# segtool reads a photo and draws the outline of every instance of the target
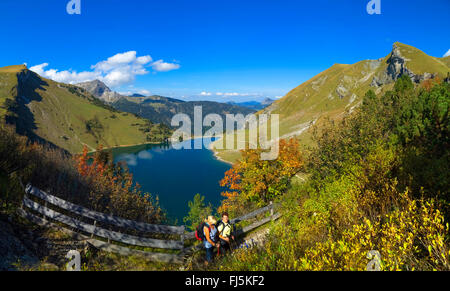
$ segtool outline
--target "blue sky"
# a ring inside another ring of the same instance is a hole
[[[354,63],[363,59],[377,59],[389,53],[395,40],[420,48],[431,56],[442,57],[450,48],[450,1],[446,0],[381,0],[382,15],[369,15],[366,11],[367,0],[317,0],[313,1],[253,0],[226,1],[208,0],[126,0],[81,0],[81,15],[70,15],[66,13],[67,0],[0,0],[0,28],[2,39],[0,50],[0,66],[25,63],[46,75],[70,83],[98,76],[119,92],[141,92],[188,99],[204,99],[222,101],[244,101],[284,95],[293,88],[336,63]]]

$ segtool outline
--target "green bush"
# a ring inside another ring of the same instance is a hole
[[[206,197],[199,195],[201,194],[196,194],[193,200],[188,202],[189,210],[190,208],[188,215],[182,220],[185,224],[190,230],[194,231],[199,224],[204,221],[205,218],[212,214],[212,205],[210,204],[206,205],[204,201]]]
[[[310,178],[306,183],[292,186],[283,197],[283,216],[279,224],[273,227],[263,247],[250,250],[237,251],[220,263],[223,270],[365,270],[369,261],[366,254],[372,250],[378,250],[381,256],[380,261],[382,270],[450,270],[450,254],[448,220],[449,216],[450,147],[449,142],[449,120],[450,84],[433,81],[432,85],[420,86],[413,84],[408,76],[403,76],[396,83],[393,90],[378,96],[372,91],[367,92],[360,107],[340,121],[329,121],[314,130],[315,145],[308,157],[307,170]]]

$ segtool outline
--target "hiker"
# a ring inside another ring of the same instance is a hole
[[[232,234],[232,227],[229,222],[229,216],[227,212],[222,213],[222,218],[220,222],[218,223],[217,228],[219,235],[220,240],[219,253],[220,255],[224,255],[229,251],[231,251],[231,243],[230,239],[234,241],[234,237]]]
[[[209,216],[205,223],[203,231],[204,235],[205,235],[204,246],[206,250],[206,261],[205,263],[207,264],[213,261],[214,255],[214,247],[219,246],[218,242],[214,242],[214,238],[216,237],[217,233],[217,229],[215,225],[216,225],[217,221],[213,216]]]

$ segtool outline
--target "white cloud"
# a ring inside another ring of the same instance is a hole
[[[151,92],[147,90],[143,89],[145,90],[139,90],[138,93],[142,95],[148,96],[151,95]]]
[[[130,96],[134,94],[134,92],[130,91],[119,91],[121,92],[117,92],[121,95],[126,96]]]
[[[165,72],[178,69],[180,68],[180,66],[179,64],[171,63],[164,62],[163,60],[159,60],[152,63],[152,65],[153,69],[158,72]]]
[[[78,72],[71,70],[67,70],[59,71],[55,69],[50,69],[46,70],[49,64],[45,63],[31,67],[30,70],[31,70],[44,77],[60,82],[73,84],[98,79],[102,81],[111,88],[133,83],[135,80],[136,76],[148,74],[147,66],[158,72],[165,72],[180,68],[180,65],[176,64],[163,62],[163,59],[152,63],[153,59],[150,55],[140,56],[138,58],[136,51],[128,51],[130,52],[120,53],[115,55],[103,61],[91,66],[91,71]]]
[[[100,73],[96,72],[82,72],[78,73],[74,71],[59,71],[54,69],[50,69],[46,71],[45,69],[50,64],[44,63],[39,65],[31,67],[30,70],[35,72],[40,75],[58,82],[71,83],[77,83],[95,79],[101,77]]]
[[[125,96],[130,96],[137,93],[138,94],[146,96],[150,96],[152,95],[151,91],[143,89],[135,89],[132,91],[122,91],[118,93]]]
[[[95,65],[91,66],[91,68],[101,71],[110,71],[118,68],[119,67],[130,66],[135,65],[137,68],[148,63],[152,60],[150,56],[146,56],[137,58],[137,54],[136,51],[128,51],[130,52],[120,53],[113,56],[104,61],[99,62]],[[141,61],[144,59],[146,62]]]
[[[202,91],[196,94],[185,97],[184,95],[182,98],[183,100],[194,101],[202,100],[203,101],[230,102],[237,102],[258,101],[262,101],[266,95],[264,95],[260,92],[232,92],[223,92],[225,91],[218,92],[206,91]]]
[[[248,96],[259,95],[257,94],[246,93],[228,92],[225,93],[221,92],[217,92],[215,93],[207,92],[204,91],[199,94],[201,96],[212,96],[213,94],[217,96],[235,97],[240,96],[244,97]]]
[[[443,57],[445,57],[450,56],[450,48],[444,55]]]

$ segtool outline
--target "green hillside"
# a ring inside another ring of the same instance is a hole
[[[280,206],[281,218],[268,227],[264,242],[249,249],[242,248],[223,258],[211,268],[226,271],[361,271],[377,269],[383,271],[450,271],[449,221],[450,215],[450,153],[449,134],[450,84],[446,82],[431,81],[419,86],[413,83],[409,75],[403,74],[388,93],[376,95],[372,89],[364,95],[360,106],[339,121],[322,123],[313,139],[316,145],[307,152],[301,151],[296,139],[280,142],[280,154],[278,159],[273,161],[260,161],[259,152],[252,150],[244,151],[240,162],[235,164],[232,170],[227,172],[222,183],[227,189],[221,208],[235,217],[253,205],[267,205],[269,200]],[[377,267],[373,266],[376,255]]]
[[[100,144],[106,147],[112,147],[122,145],[130,145],[161,141],[170,134],[170,130],[165,126],[156,125],[144,119],[139,118],[132,114],[120,112],[98,100],[85,90],[75,86],[59,83],[43,78],[22,65],[0,68],[0,116],[5,122],[15,124],[19,133],[24,134],[36,140],[43,140],[74,153],[82,150],[84,143],[91,149],[95,149]]]
[[[446,64],[448,66],[450,66],[450,56],[447,56],[447,57],[440,59],[440,60]]]
[[[424,80],[438,76],[442,79],[446,78],[449,71],[449,64],[450,58],[438,58],[430,56],[411,46],[399,43],[394,43],[392,52],[385,57],[377,60],[366,60],[353,64],[336,64],[292,90],[288,94],[260,112],[267,113],[280,114],[280,136],[285,138],[294,136],[298,137],[303,145],[310,145],[310,131],[308,131],[312,124],[319,124],[328,117],[335,119],[341,117],[347,112],[351,112],[355,107],[360,105],[363,96],[369,89],[373,89],[378,95],[390,89],[398,78],[405,74],[409,76],[416,84]],[[225,160],[234,161],[240,156],[238,151],[221,151],[217,154]]]
[[[396,53],[400,53],[400,58],[405,60],[404,67],[411,71],[420,81],[425,73],[436,74],[442,78],[446,77],[449,67],[445,62],[437,58],[429,56],[416,48],[396,42],[392,52],[383,59],[362,61],[352,65],[345,65],[337,64],[294,89],[266,110],[276,114],[280,114],[282,124],[281,131],[282,135],[295,133],[299,125],[313,121],[325,116],[337,117],[347,109],[359,104],[363,95],[371,88],[376,89],[378,94],[392,87],[393,81],[403,74],[402,70],[393,59]],[[394,75],[393,80],[387,80],[380,87],[374,84],[374,78],[381,79],[386,76]],[[389,71],[390,66],[394,67],[394,71]]]

